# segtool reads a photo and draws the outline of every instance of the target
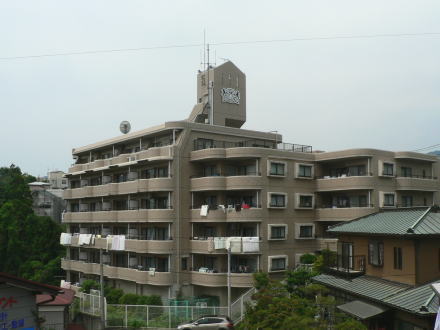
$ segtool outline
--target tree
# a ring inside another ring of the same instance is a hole
[[[286,273],[286,279],[282,281],[270,280],[267,274],[259,273],[254,275],[255,285],[259,287],[258,291],[253,297],[253,303],[249,305],[244,318],[237,326],[238,330],[268,329],[295,330],[311,328],[316,329],[328,329],[331,324],[335,329],[344,330],[352,329],[357,330],[362,330],[367,329],[361,323],[341,313],[336,313],[336,301],[334,297],[330,296],[327,288],[317,284],[310,283],[311,272],[300,270]],[[291,292],[292,284],[295,289]],[[288,280],[290,277],[290,285]]]
[[[60,225],[56,224],[48,217],[43,217],[35,215],[32,209],[32,197],[27,183],[34,181],[34,177],[22,173],[18,167],[12,165],[8,168],[0,168],[0,270],[8,273],[26,278],[51,284],[58,284],[62,271],[59,261],[64,254],[64,249],[59,243],[59,237],[62,230]]]

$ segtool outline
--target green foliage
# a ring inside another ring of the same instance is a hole
[[[126,305],[137,305],[138,298],[139,296],[135,294],[131,293],[125,293],[119,300],[119,304]]]
[[[123,290],[106,286],[104,289],[104,293],[108,304],[117,304],[119,303],[119,299],[123,296],[124,293]]]
[[[300,258],[300,263],[305,264],[313,264],[316,260],[317,257],[313,254],[312,254],[306,253],[308,254],[303,254]]]
[[[88,279],[84,281],[81,286],[81,292],[83,292],[89,294],[91,289],[98,290],[100,289],[100,284],[94,280]]]
[[[278,281],[270,280],[263,274],[259,274],[255,278],[256,286],[258,281],[260,288],[253,298],[254,303],[250,304],[243,320],[237,326],[237,330],[262,329],[266,329],[297,330],[310,328],[315,329],[328,329],[332,323],[335,329],[342,330],[354,329],[357,330],[366,329],[361,323],[348,317],[346,314],[340,314],[336,312],[336,302],[334,298],[328,294],[328,289],[318,284],[310,283],[310,279],[315,273],[302,268],[302,270],[287,272],[286,277],[283,281]]]
[[[254,281],[254,285],[257,290],[259,290],[268,286],[270,282],[269,276],[267,273],[261,272],[257,272],[253,274]]]
[[[324,249],[314,262],[313,268],[314,272],[318,273],[322,273],[325,269],[325,268],[335,264],[336,260],[336,252],[332,251],[328,249]]]
[[[29,279],[51,284],[59,284],[59,278],[62,274],[62,270],[60,266],[60,259],[64,254],[64,249],[59,243],[59,238],[61,231],[61,227],[49,218],[35,215],[32,209],[32,197],[28,186],[29,182],[35,181],[34,177],[22,173],[18,167],[12,165],[8,168],[0,168],[0,269],[5,272]]]

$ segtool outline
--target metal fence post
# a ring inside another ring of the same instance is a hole
[[[168,306],[169,320],[169,328],[171,328],[171,306]]]
[[[146,313],[147,319],[147,329],[149,326],[149,307],[147,304],[146,308],[147,307]]]
[[[128,305],[125,305],[125,327],[128,327]]]

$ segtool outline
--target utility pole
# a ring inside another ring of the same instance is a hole
[[[231,318],[231,247],[229,246],[227,250],[227,255],[228,263],[227,261],[228,266],[227,279],[227,295],[228,303],[227,301],[228,313],[228,317]]]
[[[101,329],[105,329],[105,315],[104,296],[104,288],[103,269],[103,249],[101,248],[99,249],[100,253],[100,299],[101,323]]]

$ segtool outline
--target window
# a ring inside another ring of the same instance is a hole
[[[181,269],[182,271],[186,271],[188,268],[188,257],[184,257],[182,258],[181,259]]]
[[[402,196],[402,207],[412,207],[413,203],[413,197],[411,196]]]
[[[369,262],[371,265],[378,266],[383,266],[384,248],[383,243],[381,242],[376,241],[373,241],[369,242]]]
[[[352,166],[348,167],[348,175],[351,176],[365,176],[366,174],[365,165],[360,165],[356,166]]]
[[[313,196],[304,195],[300,195],[299,198],[299,207],[304,208],[312,208],[313,204]]]
[[[401,176],[404,177],[412,177],[412,168],[408,167],[403,167],[402,165],[401,170]]]
[[[309,178],[313,177],[312,176],[312,166],[310,165],[299,165],[298,168],[298,177]]]
[[[384,206],[393,206],[395,205],[395,201],[394,198],[395,198],[394,194],[390,193],[384,193],[383,207]]]
[[[285,256],[275,256],[273,257],[269,257],[270,262],[269,263],[270,267],[270,271],[275,271],[286,270],[287,268],[287,257]]]
[[[402,268],[402,248],[400,247],[394,247],[394,269],[398,269],[401,270]]]
[[[218,176],[220,175],[217,170],[216,166],[214,165],[208,165],[210,166],[205,166],[203,169],[203,177]]]
[[[302,225],[301,227],[300,225],[300,230],[299,237],[302,238],[309,238],[313,237],[313,226],[311,225]]]
[[[287,225],[269,225],[270,240],[271,239],[286,239],[287,233]]]
[[[392,163],[383,163],[383,175],[389,176],[393,176],[394,174],[394,164]]]
[[[272,193],[274,194],[270,194],[270,207],[286,207],[286,196],[282,194],[276,194]]]
[[[270,175],[281,176],[285,176],[285,165],[284,163],[270,162]]]

